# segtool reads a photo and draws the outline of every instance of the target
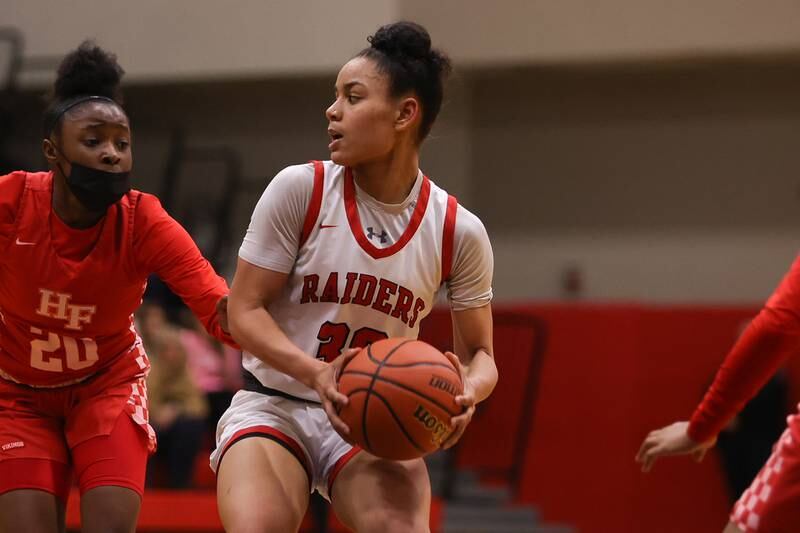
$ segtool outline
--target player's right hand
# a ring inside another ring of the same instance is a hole
[[[345,406],[349,401],[347,397],[339,392],[337,386],[337,379],[342,367],[360,351],[360,349],[347,349],[332,362],[321,367],[314,378],[314,388],[317,392],[321,400],[324,409],[333,427],[344,439],[349,441],[349,428],[341,419],[338,415],[339,410]]]
[[[708,449],[714,446],[716,442],[716,438],[703,443],[697,443],[690,438],[687,432],[689,423],[685,421],[680,421],[649,433],[643,442],[636,456],[636,461],[641,464],[643,472],[649,472],[658,458],[663,456],[678,455],[691,455],[698,462],[702,461]]]

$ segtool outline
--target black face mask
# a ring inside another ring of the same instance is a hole
[[[93,212],[104,212],[112,205],[118,201],[131,189],[130,180],[130,172],[111,172],[93,168],[72,162],[70,175],[66,174],[61,170],[64,175],[69,189],[86,208]]]

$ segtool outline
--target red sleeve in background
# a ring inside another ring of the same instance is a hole
[[[745,331],[726,357],[705,397],[692,416],[688,432],[690,438],[696,442],[704,442],[716,436],[721,430],[764,385],[788,357],[800,350],[800,259],[798,257],[762,310]]]
[[[167,214],[157,199],[153,195],[143,194],[137,208],[134,235],[134,246],[137,256],[137,263],[145,270],[144,274],[155,273],[183,300],[211,335],[225,343],[238,349],[238,346],[229,334],[223,331],[217,316],[216,305],[220,298],[227,295],[229,291],[226,281],[216,273],[212,266],[203,256],[190,236],[180,224]]]

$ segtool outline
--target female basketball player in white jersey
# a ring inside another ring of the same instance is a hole
[[[341,522],[359,532],[416,532],[429,530],[430,482],[422,459],[400,462],[379,459],[345,442],[349,428],[336,416],[336,407],[346,404],[348,398],[336,391],[335,372],[355,348],[384,337],[417,337],[420,321],[433,307],[436,290],[445,283],[452,312],[455,350],[463,364],[464,394],[456,399],[466,410],[452,420],[453,432],[443,445],[449,448],[460,438],[474,411],[474,405],[489,396],[498,378],[492,353],[491,284],[493,261],[489,241],[482,223],[421,173],[418,164],[419,150],[441,107],[444,79],[450,71],[449,58],[432,48],[427,30],[413,23],[396,23],[379,28],[368,47],[341,68],[335,86],[335,100],[326,112],[332,161],[287,167],[272,180],[255,209],[243,244],[228,307],[231,330],[246,352],[247,384],[220,421],[212,464],[218,474],[218,499],[221,518],[227,532],[297,531],[305,512],[310,492],[317,490],[329,499]]]

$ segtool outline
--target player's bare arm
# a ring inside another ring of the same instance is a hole
[[[493,347],[491,303],[477,308],[451,312],[455,355],[451,352],[446,354],[461,371],[464,384],[464,393],[456,398],[456,402],[464,407],[464,412],[450,421],[454,429],[450,436],[443,442],[443,448],[450,448],[461,438],[474,413],[476,404],[486,399],[492,392],[498,381],[498,371],[494,360]]]
[[[331,364],[305,355],[284,333],[266,309],[281,294],[289,275],[256,266],[239,258],[228,302],[229,325],[233,336],[243,349],[261,359],[277,370],[293,377],[308,387],[317,391],[329,417],[336,430],[343,434],[350,432],[347,426],[336,414],[336,406],[347,405],[347,397],[337,392],[335,384],[335,369],[355,351],[349,351]]]

